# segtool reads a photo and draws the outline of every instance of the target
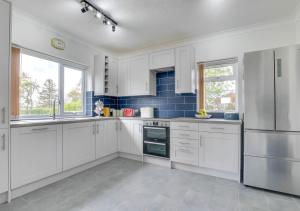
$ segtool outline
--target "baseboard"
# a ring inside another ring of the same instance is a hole
[[[142,156],[141,155],[137,155],[121,152],[119,152],[119,157],[120,157],[133,160],[142,161]]]
[[[156,157],[144,155],[143,162],[147,163],[151,163],[152,164],[161,166],[169,168],[171,168],[171,161],[168,159]]]
[[[86,164],[67,171],[46,178],[19,188],[12,190],[12,199],[19,197],[33,191],[53,183],[71,176],[91,168],[96,166],[114,159],[118,157],[118,153],[115,153],[102,158],[101,158],[97,160]]]
[[[182,164],[174,162],[172,162],[172,168],[179,169],[179,170],[188,171],[200,174],[212,176],[225,179],[232,180],[239,182],[240,182],[239,174],[235,174],[233,173],[220,171],[211,169],[198,167]]]

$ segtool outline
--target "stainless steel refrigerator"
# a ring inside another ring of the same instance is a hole
[[[244,124],[244,184],[251,186],[297,195],[300,195],[300,45],[247,53],[244,56],[245,107]]]

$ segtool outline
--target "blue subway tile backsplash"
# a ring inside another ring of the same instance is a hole
[[[87,92],[86,99],[86,115],[96,115],[93,111],[95,102],[100,99],[104,102],[105,106],[112,108],[118,109],[127,108],[131,108],[138,109],[145,106],[151,106],[155,108],[155,117],[160,118],[190,117],[194,117],[196,110],[196,104],[197,100],[196,98],[196,94],[179,94],[181,95],[175,93],[175,71],[170,71],[166,72],[157,73],[156,78],[157,82],[156,86],[157,90],[157,96],[139,96],[119,97],[97,96],[94,95],[94,92]]]

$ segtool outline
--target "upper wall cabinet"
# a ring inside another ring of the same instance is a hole
[[[194,48],[189,46],[185,46],[183,47],[176,48],[175,52],[176,56],[175,74],[176,82],[175,80],[176,85],[175,92],[180,94],[181,93],[195,93],[196,89],[196,70],[195,72],[196,66],[194,54]]]
[[[129,71],[129,60],[125,59],[119,61],[118,70],[118,81],[117,90],[118,96],[128,96],[129,90],[129,75],[128,77]]]
[[[10,46],[10,3],[9,3],[5,1],[0,1],[0,47],[0,101],[0,128],[8,128],[8,123],[9,123],[8,119],[9,115],[8,107],[9,103],[9,80]]]
[[[96,55],[94,59],[94,87],[95,95],[102,95],[117,96],[117,76],[118,68],[117,61],[111,57],[100,54],[101,55]]]
[[[150,72],[149,67],[149,59],[148,55],[142,55],[140,56],[134,57],[130,59],[129,68],[129,76],[130,86],[129,93],[131,96],[144,95],[155,95],[156,93],[155,73],[154,72]]]
[[[150,69],[153,70],[169,67],[171,67],[175,66],[175,58],[174,49],[170,49],[168,50],[164,50],[156,52],[151,53],[150,56]]]

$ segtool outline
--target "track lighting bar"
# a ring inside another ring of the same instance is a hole
[[[116,28],[116,26],[119,24],[108,15],[100,8],[94,5],[88,1],[86,0],[82,0],[81,3],[83,7],[81,10],[82,13],[85,13],[89,11],[94,12],[96,18],[101,19],[103,16],[103,24],[107,25],[111,25],[112,27],[112,31],[115,32]]]

